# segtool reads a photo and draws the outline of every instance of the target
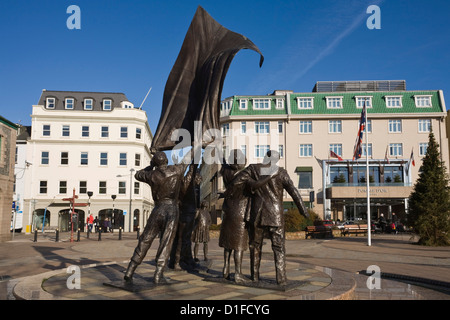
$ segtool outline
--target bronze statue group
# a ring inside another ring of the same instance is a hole
[[[224,249],[224,258],[223,277],[240,284],[252,281],[256,282],[260,280],[259,275],[263,241],[265,237],[270,239],[274,255],[277,285],[286,285],[285,250],[285,236],[283,210],[283,190],[287,191],[292,198],[300,213],[307,216],[308,214],[298,191],[295,187],[286,170],[276,165],[279,159],[279,153],[272,150],[268,151],[262,163],[246,165],[246,159],[241,150],[233,149],[227,161],[223,162],[220,172],[225,186],[222,221],[218,245]],[[154,283],[168,283],[163,274],[166,265],[176,270],[181,269],[181,264],[186,268],[195,267],[199,245],[204,244],[204,259],[207,260],[207,245],[209,238],[210,215],[204,202],[199,206],[199,188],[200,180],[195,163],[187,164],[189,152],[180,163],[169,165],[166,154],[158,150],[152,158],[150,166],[136,173],[135,178],[150,185],[155,204],[129,264],[124,277],[125,281],[130,282],[137,267],[142,262],[154,239],[159,236],[160,242],[156,255],[156,269],[153,279]],[[245,277],[242,270],[242,262],[244,253],[248,248],[250,252],[250,279]],[[234,261],[234,279],[232,279],[230,272],[231,255]],[[193,258],[191,242],[195,243]]]

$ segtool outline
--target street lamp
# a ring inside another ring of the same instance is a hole
[[[131,212],[132,202],[132,184],[133,172],[135,171],[132,167],[130,170],[130,185],[129,190],[130,188],[129,208],[129,232],[131,232],[132,218]],[[128,175],[118,175],[115,177],[121,177],[126,176]]]
[[[89,225],[90,218],[91,212],[91,205],[90,200],[93,195],[93,192],[92,191],[88,191],[87,193],[88,197],[88,218],[87,222],[88,220],[87,227],[87,234],[88,234],[93,230],[90,230]]]
[[[111,195],[111,197],[113,201],[113,207],[111,221],[112,226],[112,230],[114,229],[115,219],[115,215],[114,200],[116,199],[116,195]]]

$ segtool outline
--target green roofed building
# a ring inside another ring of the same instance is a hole
[[[409,195],[418,176],[421,161],[426,152],[429,132],[432,128],[440,145],[443,159],[449,169],[448,140],[446,126],[447,113],[442,90],[406,90],[406,82],[402,80],[384,81],[351,81],[317,82],[312,91],[298,93],[287,90],[276,90],[271,94],[262,96],[257,95],[234,96],[224,99],[221,105],[221,129],[225,156],[232,149],[239,148],[246,154],[247,164],[261,162],[268,149],[278,150],[282,156],[279,165],[286,169],[308,205],[323,219],[342,220],[367,220],[366,189],[366,148],[364,135],[362,158],[353,161],[354,148],[357,138],[361,114],[364,103],[367,108],[368,120],[367,124],[368,136],[369,174],[371,201],[371,218],[376,220],[381,213],[389,219],[394,214],[405,221],[407,217]],[[204,182],[203,197],[211,201],[211,207],[220,213],[221,201],[217,196],[223,189],[223,185],[217,173],[218,166],[207,168],[201,168],[213,185],[207,186]],[[293,206],[292,199],[286,194],[285,209]]]

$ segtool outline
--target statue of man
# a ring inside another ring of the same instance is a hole
[[[157,283],[167,282],[163,275],[164,268],[166,267],[176,232],[179,218],[179,194],[185,171],[187,167],[186,160],[190,154],[189,152],[180,164],[169,165],[165,152],[159,151],[154,154],[150,166],[142,170],[139,170],[135,175],[136,180],[150,184],[155,206],[151,213],[143,232],[139,238],[139,241],[126,271],[124,278],[127,281],[132,281],[132,277],[138,265],[141,264],[154,239],[160,234],[160,243],[156,255],[156,269],[153,281]]]
[[[307,210],[298,191],[295,187],[286,170],[275,165],[279,159],[279,153],[273,150],[269,150],[266,155],[262,164],[251,164],[245,170],[252,180],[257,181],[267,175],[271,176],[270,180],[257,188],[252,188],[252,194],[251,209],[249,219],[249,241],[251,265],[251,276],[253,281],[259,281],[259,270],[264,236],[268,235],[271,241],[274,255],[276,272],[276,280],[278,285],[286,285],[285,254],[285,237],[283,207],[283,190],[286,190],[293,200],[302,215],[309,217]]]

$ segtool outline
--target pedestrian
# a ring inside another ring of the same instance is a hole
[[[87,222],[88,232],[90,232],[91,234],[93,226],[94,222],[94,218],[92,214],[90,214],[87,219]]]

